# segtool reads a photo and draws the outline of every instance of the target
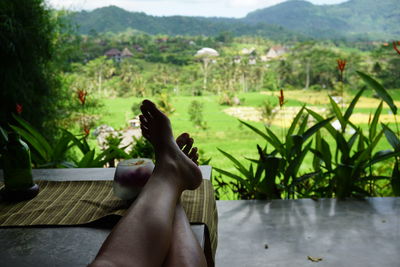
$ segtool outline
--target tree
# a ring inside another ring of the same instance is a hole
[[[11,114],[16,112],[16,104],[23,108],[21,115],[35,127],[48,134],[53,131],[54,127],[47,127],[60,113],[60,108],[63,104],[57,71],[58,67],[53,64],[56,33],[55,26],[51,11],[46,7],[43,0],[14,0],[12,1],[0,1],[0,116],[0,125],[5,128],[13,120]]]

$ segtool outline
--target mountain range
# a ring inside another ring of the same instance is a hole
[[[151,34],[186,35],[203,35],[214,36],[222,32],[231,32],[234,36],[251,35],[256,35],[278,40],[311,38],[322,39],[342,39],[357,40],[361,39],[376,40],[400,39],[400,0],[351,0],[337,5],[315,5],[309,2],[301,0],[290,0],[279,4],[251,12],[246,17],[237,19],[231,18],[176,16],[153,16],[140,12],[130,12],[115,6],[102,7],[89,12],[85,11],[75,12],[69,15],[73,21],[78,25],[80,33],[87,34],[92,31],[99,32],[120,32],[130,28]]]

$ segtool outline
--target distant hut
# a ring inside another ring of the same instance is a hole
[[[118,62],[122,61],[121,60],[122,52],[117,49],[113,48],[109,50],[105,53],[105,55],[106,57],[112,59],[113,59]]]
[[[289,51],[284,47],[280,45],[276,45],[276,46],[271,47],[265,56],[262,56],[261,59],[263,61],[267,61],[281,57],[283,55]]]
[[[127,48],[124,48],[121,54],[122,59],[123,58],[132,57],[133,55],[131,51]]]

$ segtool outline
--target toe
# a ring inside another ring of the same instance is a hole
[[[194,141],[194,139],[193,138],[189,138],[186,143],[186,145],[183,149],[183,151],[182,149],[183,153],[187,155],[190,151],[193,145]]]
[[[139,115],[139,119],[141,123],[141,125],[148,125],[148,121],[146,119],[144,115]]]
[[[191,151],[189,152],[188,157],[193,160],[196,156],[197,155],[197,151],[198,151],[197,147],[193,147]]]
[[[142,105],[147,112],[150,113],[151,116],[155,116],[164,115],[156,106],[154,103],[149,100],[144,100],[142,103]]]
[[[181,135],[177,137],[176,142],[177,143],[179,148],[182,149],[187,142],[189,137],[189,134],[185,133],[182,133]]]
[[[143,103],[140,107],[140,111],[141,109],[142,114],[147,121],[149,121],[153,118],[152,117],[147,107],[147,105],[146,107]]]

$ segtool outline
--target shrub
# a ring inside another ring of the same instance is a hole
[[[193,100],[190,104],[188,110],[190,122],[191,121],[195,127],[198,127],[202,129],[207,129],[207,124],[203,119],[203,114],[204,104],[196,100]]]

